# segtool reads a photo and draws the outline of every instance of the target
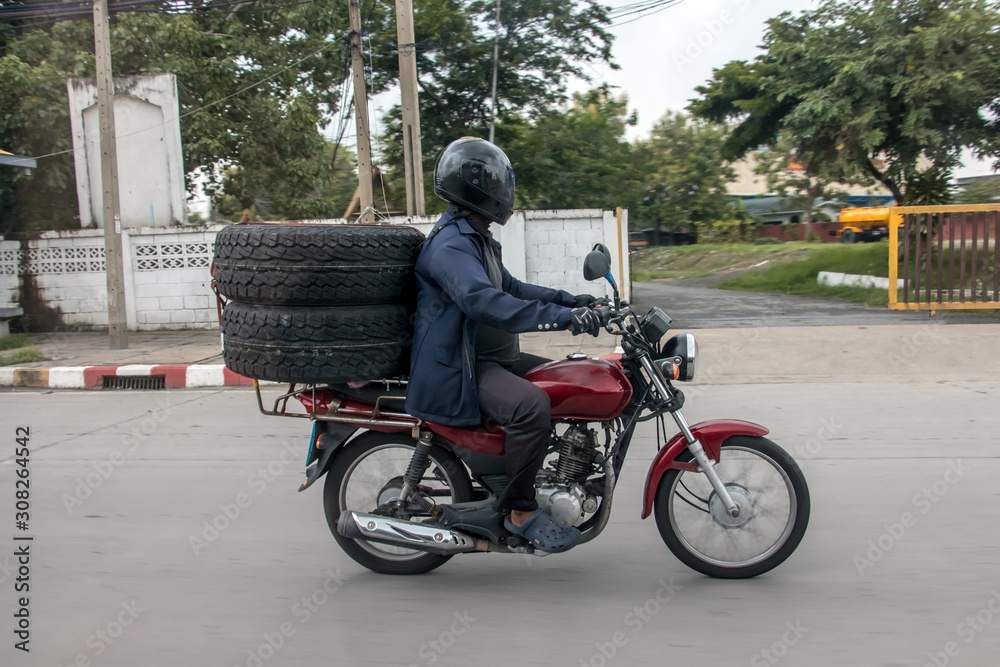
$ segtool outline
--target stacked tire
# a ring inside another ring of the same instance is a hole
[[[225,365],[232,371],[255,379],[297,383],[366,381],[408,373],[415,291],[413,268],[424,235],[410,227],[390,225],[242,224],[221,229],[215,243],[214,275],[218,292],[229,300],[222,314]]]

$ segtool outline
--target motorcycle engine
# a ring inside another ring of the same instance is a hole
[[[540,507],[560,523],[570,526],[576,526],[584,520],[584,506],[588,499],[586,494],[580,484],[558,485],[544,483],[536,487],[536,498]]]
[[[580,425],[574,424],[558,439],[560,443],[559,456],[556,466],[556,475],[561,482],[580,482],[586,479],[593,470],[593,463],[597,453],[597,435],[593,430],[589,430]]]
[[[552,516],[556,521],[571,526],[578,526],[584,519],[585,514],[596,510],[598,502],[595,496],[587,494],[581,484],[593,471],[593,465],[597,452],[597,436],[595,432],[574,423],[558,440],[559,444],[558,450],[559,454],[554,471],[548,470],[541,471],[536,482],[536,495],[539,506]]]

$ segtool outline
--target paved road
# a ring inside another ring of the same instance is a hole
[[[1000,651],[1000,532],[996,531],[1000,381],[956,383],[797,383],[704,386],[688,403],[690,420],[729,415],[769,424],[774,438],[796,454],[812,486],[813,512],[810,529],[799,551],[778,570],[752,581],[717,581],[692,573],[671,556],[650,521],[639,521],[639,503],[644,471],[654,449],[652,427],[639,431],[631,466],[623,473],[610,527],[598,540],[566,555],[538,559],[490,554],[459,557],[431,575],[406,579],[375,575],[354,564],[337,548],[325,525],[319,488],[297,494],[307,424],[259,416],[247,389],[155,392],[5,392],[0,399],[0,421],[7,431],[0,469],[0,554],[11,554],[14,517],[14,426],[31,426],[31,654],[13,650],[13,577],[0,569],[0,663],[7,667],[53,665],[137,666],[470,665],[798,665],[810,667],[934,664],[993,666]],[[223,529],[216,535],[204,527],[213,520]]]
[[[852,303],[838,298],[756,293],[713,289],[705,286],[706,280],[672,283],[633,283],[633,301],[641,312],[655,305],[664,309],[674,320],[676,329],[742,328],[747,327],[913,324],[927,324],[929,317],[928,313],[895,311]],[[999,322],[997,316],[962,313],[941,313],[935,318],[940,324],[954,323]]]

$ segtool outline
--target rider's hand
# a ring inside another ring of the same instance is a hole
[[[576,308],[585,307],[592,308],[596,305],[597,301],[594,296],[587,294],[581,294],[574,296],[571,307]]]
[[[596,337],[603,326],[603,315],[593,309],[585,307],[578,307],[571,310],[571,330],[574,336],[586,333]]]

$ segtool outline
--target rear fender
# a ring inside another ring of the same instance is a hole
[[[696,463],[676,460],[687,448],[687,443],[682,433],[678,433],[663,447],[655,455],[648,472],[643,494],[644,501],[641,518],[645,519],[651,514],[654,500],[661,478],[668,470],[677,469],[695,472],[698,468]],[[719,462],[722,443],[728,438],[735,435],[763,436],[769,433],[768,429],[755,423],[739,420],[710,420],[691,425],[691,432],[704,448],[709,459]]]
[[[356,426],[331,422],[322,422],[316,421],[314,428],[306,463],[306,479],[300,486],[298,490],[300,492],[308,488],[326,473],[329,468],[335,452],[342,450],[345,443],[359,428]]]

